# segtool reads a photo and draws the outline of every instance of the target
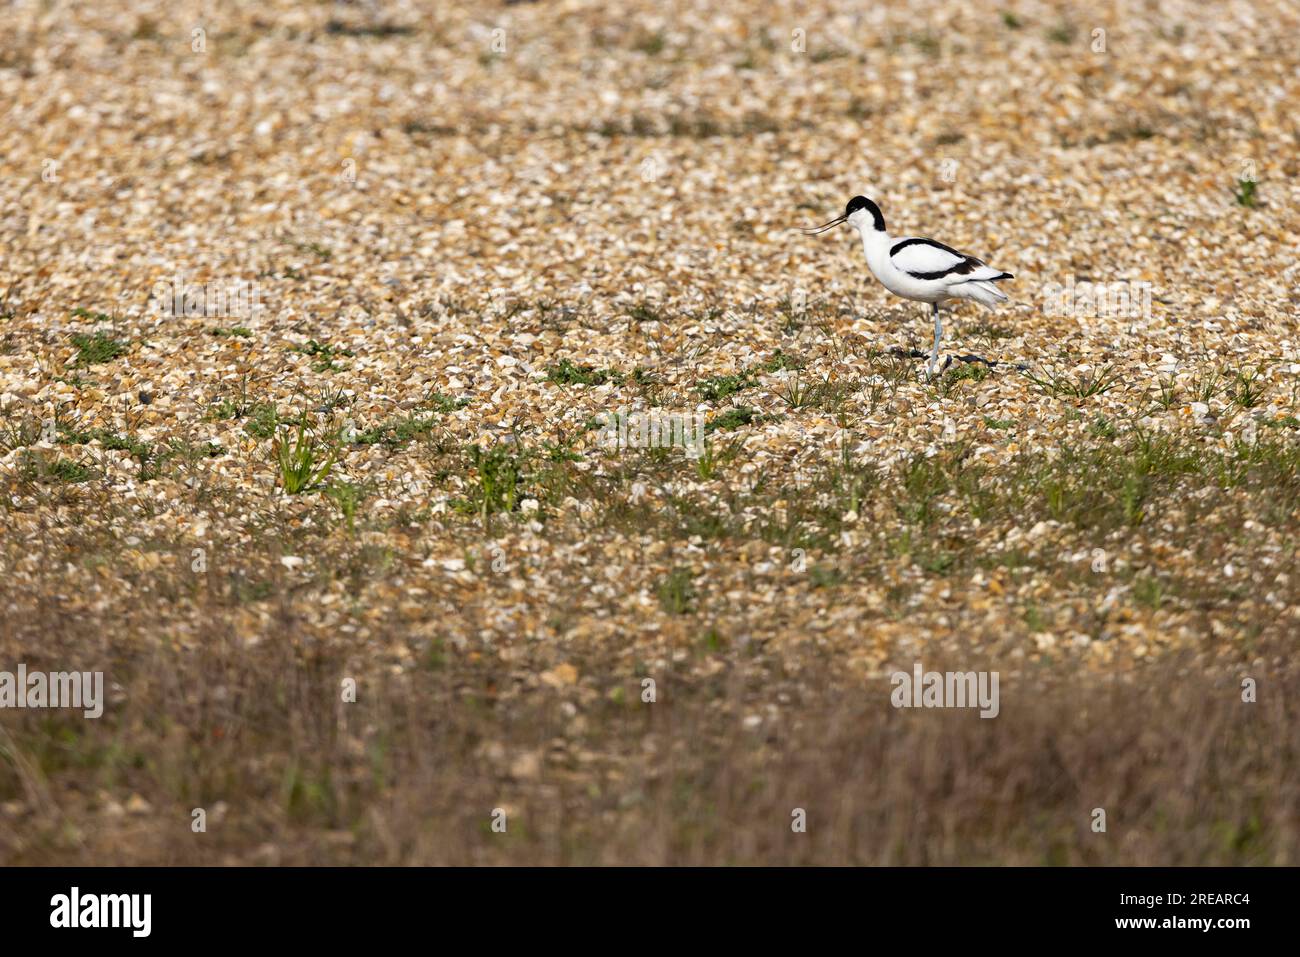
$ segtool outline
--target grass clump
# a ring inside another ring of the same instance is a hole
[[[1094,372],[1084,372],[1073,378],[1066,373],[1055,370],[1048,370],[1038,373],[1025,371],[1024,375],[1035,385],[1052,397],[1087,398],[1105,393],[1116,387],[1119,383],[1121,375],[1112,365],[1108,365]]]
[[[717,431],[729,431],[753,423],[762,418],[755,410],[749,407],[734,407],[715,417],[705,425],[705,434]]]
[[[438,413],[448,413],[456,411],[469,405],[469,398],[448,396],[431,389],[425,396],[421,403],[425,408]]]
[[[1267,389],[1267,385],[1262,380],[1265,369],[1261,367],[1254,369],[1245,369],[1237,371],[1232,374],[1232,382],[1227,391],[1228,396],[1235,404],[1244,409],[1254,408],[1260,403]]]
[[[478,446],[470,446],[468,453],[474,472],[467,509],[477,514],[485,526],[493,514],[514,512],[523,496],[522,490],[526,484],[528,459],[526,453],[515,451],[505,444],[497,444],[486,450]]]
[[[329,475],[336,461],[337,449],[327,447],[319,438],[308,432],[305,424],[300,424],[292,445],[277,435],[273,442],[272,452],[278,471],[281,487],[289,494],[298,494],[318,488]]]
[[[355,531],[355,518],[359,508],[366,498],[366,491],[362,486],[355,483],[335,481],[324,488],[324,496],[335,506],[340,516],[346,523],[349,531]]]
[[[765,372],[772,373],[790,370],[798,370],[803,368],[804,363],[798,358],[778,349],[770,358],[760,365],[760,369]]]
[[[356,434],[353,444],[364,445],[382,444],[391,450],[401,448],[411,441],[425,437],[434,431],[438,424],[436,420],[412,415],[402,419],[391,420]]]
[[[344,367],[335,363],[335,359],[341,357],[354,357],[355,353],[349,349],[328,344],[321,343],[314,339],[310,339],[305,345],[294,347],[293,351],[316,359],[311,365],[312,370],[319,373],[341,371]]]
[[[281,420],[278,410],[274,404],[268,403],[259,403],[254,405],[243,414],[247,415],[248,420],[245,425],[245,431],[250,435],[256,438],[264,439],[272,437]]]
[[[84,462],[60,457],[48,462],[38,456],[28,455],[25,459],[21,475],[25,481],[49,484],[80,484],[91,480],[99,474]]]
[[[689,569],[679,567],[674,569],[656,585],[656,593],[661,606],[665,612],[675,615],[686,614],[692,610],[697,596],[693,583],[693,577]]]
[[[611,382],[618,384],[624,380],[622,374],[612,369],[598,369],[591,365],[577,364],[566,358],[546,368],[548,382],[564,385],[591,385],[596,386]]]
[[[963,362],[950,369],[943,378],[944,383],[950,385],[965,381],[980,382],[988,378],[991,374],[991,369],[988,365],[978,362]]]
[[[698,382],[695,387],[698,394],[707,401],[717,401],[724,400],[739,392],[757,386],[759,374],[801,369],[803,364],[798,358],[778,350],[769,359],[749,369],[733,374],[706,377]]]
[[[1073,42],[1077,35],[1077,28],[1073,23],[1063,22],[1047,31],[1047,38],[1053,42],[1061,44],[1069,44]]]
[[[667,45],[666,37],[662,31],[642,32],[635,40],[633,44],[633,49],[649,56],[657,56],[665,50]]]
[[[665,319],[656,305],[648,300],[642,300],[628,309],[628,317],[635,323],[661,322]]]
[[[1247,208],[1254,208],[1258,207],[1257,190],[1257,182],[1252,179],[1243,178],[1238,180],[1234,194],[1234,199],[1238,205]]]
[[[743,372],[738,374],[707,377],[696,384],[696,390],[701,397],[707,401],[717,401],[727,399],[738,392],[752,387],[757,384],[757,379],[752,373]]]
[[[110,362],[116,359],[128,351],[128,344],[104,333],[74,334],[70,338],[77,351],[75,364],[82,367]]]
[[[721,469],[735,460],[743,448],[743,436],[732,440],[720,449],[714,442],[705,439],[703,451],[696,461],[696,469],[698,477],[702,480],[708,481],[717,477]]]

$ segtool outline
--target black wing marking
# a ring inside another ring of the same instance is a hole
[[[933,240],[921,238],[909,238],[897,242],[890,250],[891,259],[909,246],[921,246],[943,251],[955,257],[956,261],[950,265],[940,269],[915,271],[904,269],[911,277],[923,280],[936,280],[951,275],[965,275],[986,264],[981,260],[963,253],[945,244]]]

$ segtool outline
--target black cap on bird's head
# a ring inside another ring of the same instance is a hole
[[[808,234],[816,234],[846,222],[860,229],[864,224],[864,220],[850,221],[854,214],[864,212],[871,217],[872,228],[881,232],[885,231],[885,224],[879,208],[872,200],[862,196],[855,196],[847,203],[844,214],[821,226],[802,230]]]

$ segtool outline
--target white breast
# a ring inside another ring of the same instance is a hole
[[[910,276],[908,271],[927,272],[940,271],[955,265],[960,259],[940,249],[916,245],[900,250],[899,256],[891,259],[890,250],[895,242],[887,233],[867,230],[863,232],[863,243],[869,268],[877,280],[895,295],[922,302],[938,302],[948,298],[946,283],[920,279]],[[929,258],[926,249],[949,257],[941,262],[938,257]],[[909,265],[900,265],[900,260],[905,260]],[[913,250],[919,250],[915,255],[908,255]],[[938,265],[929,265],[932,261]]]

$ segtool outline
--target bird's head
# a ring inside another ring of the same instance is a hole
[[[872,200],[862,196],[855,196],[847,203],[844,214],[819,227],[802,230],[807,234],[816,234],[845,223],[861,232],[867,229],[885,232],[885,224],[879,208]]]

